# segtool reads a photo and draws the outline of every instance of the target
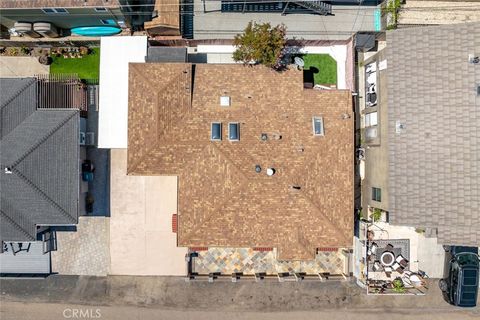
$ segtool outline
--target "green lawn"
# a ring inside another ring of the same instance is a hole
[[[337,84],[337,62],[330,55],[326,54],[308,54],[301,56],[305,63],[304,70],[309,70],[313,71],[314,84]]]
[[[100,50],[99,48],[93,48],[91,53],[87,55],[82,58],[74,58],[54,57],[51,65],[50,66],[50,74],[66,74],[77,73],[80,79],[86,79],[90,80],[99,78]]]

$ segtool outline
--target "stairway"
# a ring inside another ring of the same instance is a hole
[[[304,1],[292,1],[292,2],[301,6],[305,8],[313,11],[319,14],[323,15],[327,15],[331,14],[332,10],[332,5],[330,4],[325,3],[319,0],[306,0]]]
[[[329,15],[332,11],[332,6],[319,0],[289,1],[249,0],[242,1],[234,0],[221,0],[221,12],[240,12],[244,13],[251,12],[279,12],[283,14],[287,14],[291,13],[302,14],[314,13],[322,15]]]

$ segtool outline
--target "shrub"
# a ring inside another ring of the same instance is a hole
[[[382,213],[381,209],[375,208],[372,214],[372,218],[374,222],[379,221],[381,217]]]
[[[24,46],[22,48],[21,46],[20,52],[24,55],[29,55],[31,50],[31,49]]]
[[[393,289],[394,292],[399,293],[405,293],[406,290],[403,281],[400,279],[396,279],[392,281]]]

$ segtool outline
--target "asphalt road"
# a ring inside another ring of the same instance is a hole
[[[306,281],[299,283],[278,283],[278,281],[268,281],[261,283],[243,281],[238,283],[224,282],[194,282],[186,283],[183,278],[165,277],[139,277],[119,276],[97,277],[53,276],[46,279],[30,279],[2,280],[0,284],[1,294],[0,319],[119,319],[229,319],[330,319],[406,319],[480,319],[480,308],[462,309],[450,306],[443,299],[436,281],[431,281],[429,293],[424,296],[367,296],[365,292],[352,282],[330,282]]]
[[[145,320],[153,319],[158,320],[164,319],[173,320],[187,319],[204,320],[226,319],[231,320],[248,320],[252,319],[273,320],[319,319],[340,320],[360,319],[377,320],[425,320],[478,319],[479,315],[467,310],[437,310],[431,309],[427,310],[405,309],[349,309],[306,311],[278,312],[265,312],[211,311],[173,310],[130,306],[126,307],[71,305],[73,304],[49,304],[31,303],[3,302],[0,306],[0,320],[45,320],[72,319]]]

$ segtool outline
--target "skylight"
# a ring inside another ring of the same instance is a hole
[[[240,135],[239,128],[239,123],[229,123],[229,140],[232,141],[238,141],[239,139],[239,133]]]
[[[314,117],[312,118],[313,132],[315,136],[322,136],[324,135],[324,131],[323,118],[321,117]]]
[[[226,107],[230,106],[231,100],[230,102],[230,97],[228,96],[221,96],[220,99],[220,104],[222,107]]]
[[[213,122],[211,125],[211,140],[214,141],[221,141],[222,139],[222,124],[218,122]]]

